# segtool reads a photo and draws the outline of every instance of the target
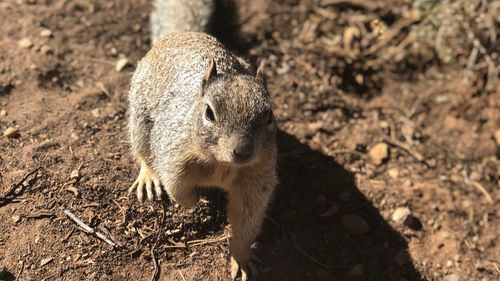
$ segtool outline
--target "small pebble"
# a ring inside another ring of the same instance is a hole
[[[12,218],[13,222],[16,223],[20,221],[21,220],[21,216],[19,215],[13,215]]]
[[[129,62],[127,58],[126,57],[122,57],[118,59],[115,66],[115,70],[118,72],[120,72],[123,68],[129,64]]]
[[[383,129],[385,129],[389,128],[389,123],[386,121],[380,121],[379,123],[379,127]]]
[[[49,263],[54,259],[50,257],[49,258],[45,258],[40,261],[40,267],[42,267]]]
[[[324,123],[320,121],[316,121],[318,122],[311,122],[307,124],[308,129],[313,132],[316,132],[321,129],[324,125]]]
[[[364,78],[361,74],[357,74],[355,77],[356,82],[361,85],[364,83]]]
[[[78,179],[80,177],[79,172],[79,171],[80,170],[76,169],[72,171],[70,175],[70,179]]]
[[[41,54],[45,55],[51,53],[52,51],[52,49],[48,46],[46,45],[42,45],[40,49]]]
[[[8,127],[4,132],[4,134],[3,132],[4,137],[9,138],[14,138],[18,136],[19,134],[19,130],[16,128],[12,127]]]
[[[49,29],[44,29],[40,32],[40,36],[43,37],[50,37],[52,35],[52,31]]]
[[[33,46],[33,41],[32,43],[31,39],[27,38],[24,38],[18,41],[18,45],[22,48],[29,48]]]
[[[0,112],[0,116],[5,117],[3,116],[7,116],[7,111],[5,110],[1,110]]]
[[[391,217],[393,221],[398,222],[403,221],[406,217],[410,215],[411,213],[410,209],[406,207],[401,207],[399,208],[398,208],[393,212],[392,217]]]
[[[100,114],[100,109],[98,108],[94,109],[91,111],[91,113],[95,118],[98,118]]]
[[[396,168],[392,168],[388,170],[388,174],[390,177],[395,179],[399,177],[399,170]]]
[[[137,32],[141,30],[142,26],[139,24],[135,24],[132,28],[133,30]]]
[[[341,223],[344,228],[351,234],[353,234],[357,235],[362,234],[368,232],[369,228],[369,226],[365,219],[357,215],[343,215],[341,219]]]
[[[283,62],[281,66],[282,67],[277,68],[276,71],[279,74],[277,75],[282,75],[288,73],[290,70],[290,65],[285,62]]]
[[[432,158],[425,161],[425,163],[431,168],[435,168],[437,164],[437,163],[436,159]]]
[[[389,153],[389,149],[386,143],[378,143],[372,147],[369,151],[369,155],[371,160],[373,164],[378,165],[382,164],[384,160],[388,159]]]

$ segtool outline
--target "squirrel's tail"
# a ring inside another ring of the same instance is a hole
[[[190,31],[203,32],[207,33],[210,26],[211,20],[215,7],[214,0],[154,0],[153,7],[150,17],[150,21],[152,33],[152,42],[153,44],[166,34],[171,32]]]

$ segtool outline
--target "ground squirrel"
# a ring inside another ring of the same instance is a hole
[[[145,193],[149,200],[160,197],[164,189],[173,200],[185,207],[192,207],[199,201],[199,188],[219,187],[228,193],[228,220],[232,228],[232,236],[230,241],[231,261],[231,276],[234,280],[241,271],[242,281],[258,272],[250,246],[258,234],[270,199],[277,182],[276,167],[276,128],[269,95],[262,77],[261,68],[256,71],[247,63],[227,50],[212,36],[199,32],[173,32],[171,24],[168,29],[152,26],[155,44],[138,65],[133,76],[129,96],[129,133],[133,155],[141,165],[139,175],[128,191],[135,193],[141,202]],[[195,17],[208,17],[213,10],[213,3],[205,7],[210,13],[199,13],[188,19],[187,27],[194,23],[208,23],[207,18],[199,19]],[[157,0],[155,8],[177,7],[183,1]],[[151,16],[153,26],[164,15],[157,9]],[[188,0],[200,6],[210,2],[200,0]],[[205,25],[185,29],[204,31]],[[169,22],[167,17],[161,22]],[[177,17],[174,22],[183,20]],[[174,14],[171,10],[168,15]]]

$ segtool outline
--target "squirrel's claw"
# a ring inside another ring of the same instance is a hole
[[[242,281],[246,281],[253,280],[258,277],[260,272],[257,263],[261,262],[258,258],[252,255],[250,259],[244,264],[238,262],[235,258],[231,256],[231,277],[233,281],[237,279],[238,273],[242,272],[241,273],[241,279]]]
[[[149,200],[154,200],[155,194],[159,201],[162,195],[161,184],[159,180],[147,166],[142,162],[140,171],[138,176],[135,182],[131,186],[128,190],[129,194],[133,193],[135,190],[138,201],[142,203],[143,201],[145,191]]]

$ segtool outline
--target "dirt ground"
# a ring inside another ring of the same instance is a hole
[[[363,41],[363,23],[358,30],[347,26],[375,19],[389,29],[402,22],[394,7],[392,11],[359,1],[258,1],[238,7],[238,14],[226,6],[218,12],[214,33],[230,47],[255,61],[267,60],[265,72],[280,130],[278,135],[280,183],[255,250],[264,263],[262,280],[499,280],[500,274],[500,188],[500,86],[467,80],[460,68],[448,67],[425,55],[398,57],[397,65],[386,55],[399,54],[383,44],[359,57],[358,50],[372,43]],[[188,211],[171,202],[140,204],[126,194],[139,169],[129,154],[126,132],[127,92],[135,64],[149,50],[149,1],[59,0],[4,0],[0,2],[0,132],[15,128],[9,137],[0,136],[0,280],[151,280],[155,260],[159,261],[160,280],[229,280],[229,258],[224,194],[210,190],[196,208]],[[115,248],[86,233],[62,213],[61,206],[116,243]],[[498,60],[498,49],[489,51],[495,64]],[[115,66],[126,58],[128,63],[118,72]],[[387,1],[395,5],[408,6],[408,1]],[[410,23],[421,20],[409,16]]]

